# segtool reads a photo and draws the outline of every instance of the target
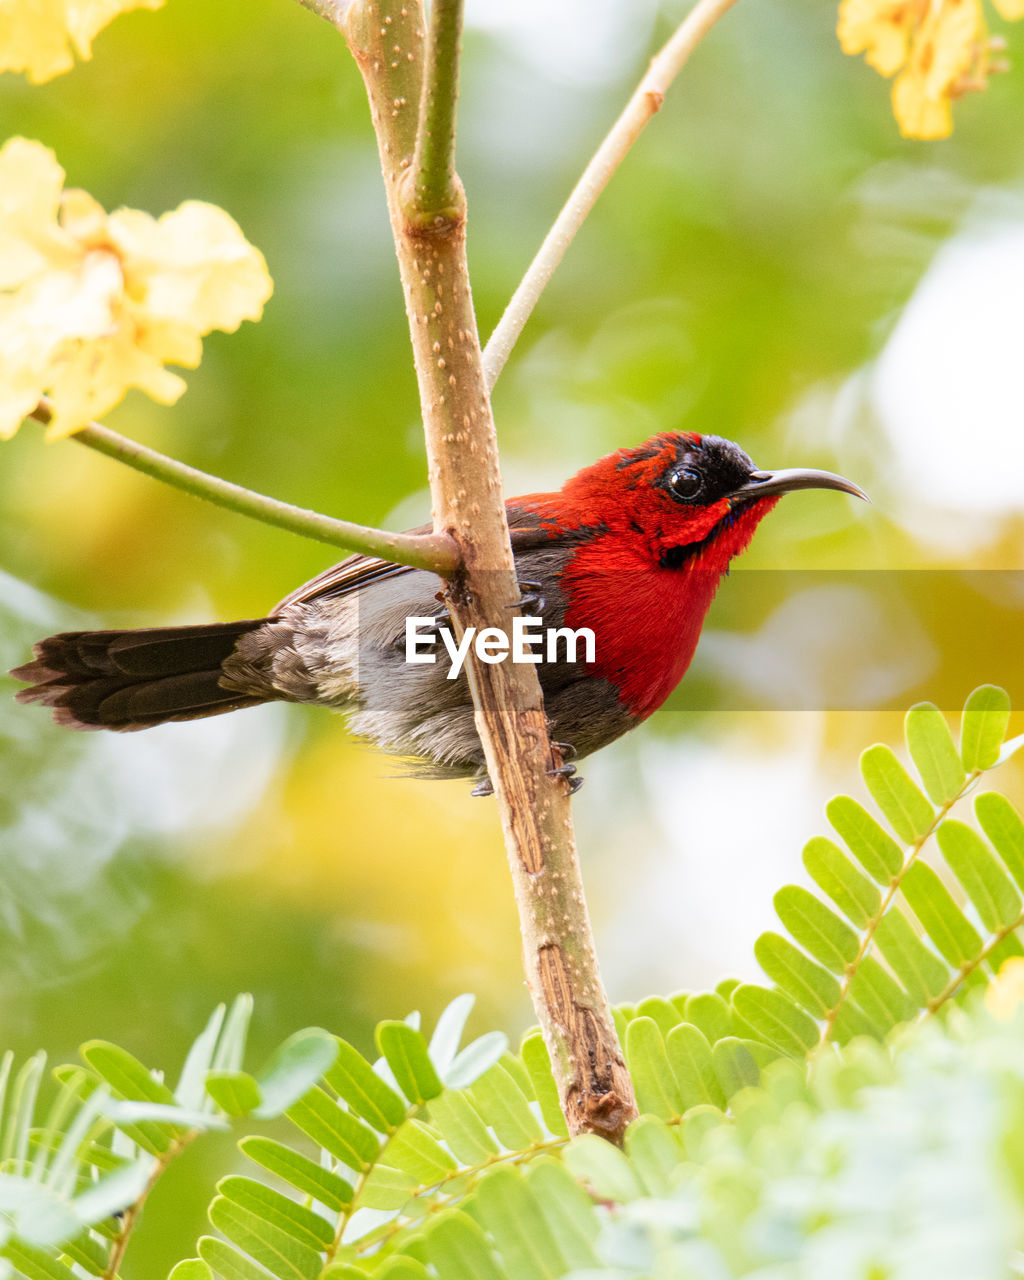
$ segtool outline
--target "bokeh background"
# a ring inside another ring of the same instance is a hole
[[[1003,680],[1019,704],[1024,515],[1024,65],[958,106],[952,140],[917,144],[899,139],[885,81],[836,46],[834,6],[810,0],[740,3],[701,48],[593,214],[530,323],[494,397],[508,493],[550,488],[600,454],[674,427],[735,437],[762,466],[822,465],[850,475],[873,495],[870,508],[834,494],[798,494],[773,514],[719,596],[693,677],[652,722],[588,763],[574,810],[603,966],[614,1000],[754,974],[751,942],[772,920],[771,893],[801,873],[799,854],[834,790],[856,789],[858,749],[900,735],[900,709],[924,695],[953,710],[976,683]],[[0,678],[0,1022],[5,1047],[66,1057],[88,1036],[111,1037],[173,1073],[212,1005],[242,989],[256,994],[253,1060],[299,1026],[321,1023],[367,1049],[374,1021],[419,1007],[428,1020],[458,991],[477,992],[476,1028],[528,1026],[516,921],[494,809],[461,784],[395,780],[392,763],[351,742],[340,719],[304,708],[271,707],[132,737],[69,735],[11,700],[14,682]],[[359,521],[409,528],[429,513],[412,363],[368,115],[356,70],[328,25],[286,0],[170,0],[161,12],[126,15],[97,40],[94,61],[42,88],[0,79],[3,135],[24,134],[53,146],[69,177],[104,203],[161,212],[190,197],[222,204],[266,255],[277,289],[261,324],[210,337],[186,397],[171,410],[134,395],[107,419],[112,427],[249,486]],[[0,451],[0,667],[24,661],[32,640],[57,629],[256,616],[333,559],[330,550],[201,504],[30,425]],[[646,0],[469,0],[459,159],[470,202],[471,263],[481,331],[489,332],[570,186],[683,5]],[[139,1234],[131,1275],[160,1275],[201,1229],[212,1143],[170,1175],[196,1212]],[[1024,30],[1003,31],[1024,64]],[[1024,797],[1024,776],[1000,780]]]

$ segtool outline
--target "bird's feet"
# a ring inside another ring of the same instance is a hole
[[[584,778],[578,775],[576,766],[571,764],[564,764],[559,767],[548,771],[548,776],[554,778],[561,777],[566,780],[569,790],[569,796],[573,795],[584,785]]]
[[[418,633],[418,637],[425,641],[436,642],[440,635],[442,628],[446,627],[451,620],[450,614],[447,608],[443,607],[429,616],[429,626],[422,623],[422,629]],[[407,632],[404,630],[395,636],[392,642],[393,648],[403,651],[407,649],[409,642]],[[437,599],[443,598],[439,592]],[[433,631],[433,637],[429,633]]]
[[[438,631],[451,620],[449,611],[446,607],[442,607],[431,616],[433,628]]]
[[[584,779],[578,775],[576,765],[566,763],[557,768],[546,771],[548,776],[554,778],[564,778],[568,786],[570,795],[574,795],[583,785]],[[471,795],[475,797],[487,797],[493,795],[494,788],[489,776],[484,775],[477,783],[471,791]],[[568,744],[556,744],[564,758],[567,753],[575,754],[575,750]]]
[[[542,616],[546,602],[545,598],[541,593],[543,589],[543,584],[539,582],[527,581],[519,581],[518,585],[522,595],[509,608],[519,608],[523,613],[533,616]]]

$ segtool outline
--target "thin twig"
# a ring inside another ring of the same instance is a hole
[[[94,421],[71,437],[82,444],[169,485],[233,511],[317,541],[442,574],[451,573],[461,563],[455,542],[444,535],[393,533],[334,518],[266,496],[197,469],[140,444]],[[51,420],[53,410],[45,397],[29,417],[45,425]]]
[[[544,1141],[534,1142],[524,1150],[497,1152],[486,1161],[477,1165],[458,1168],[444,1174],[436,1183],[420,1185],[409,1190],[409,1204],[426,1197],[417,1207],[424,1220],[443,1212],[453,1204],[464,1201],[467,1193],[475,1185],[473,1179],[498,1165],[517,1167],[541,1155],[563,1150],[571,1139],[559,1137]],[[360,1238],[353,1246],[356,1254],[363,1256],[381,1251],[391,1240],[408,1227],[408,1219],[403,1212],[378,1229]],[[445,1189],[448,1183],[455,1185],[451,1191]]]
[[[298,0],[299,4],[340,28],[351,0]]]
[[[973,959],[963,963],[943,990],[936,996],[929,1000],[918,1018],[918,1022],[922,1022],[936,1013],[954,995],[967,977],[981,966],[1007,937],[1016,933],[1024,924],[1024,910],[1010,924],[1001,926]]]
[[[594,155],[557,218],[484,348],[483,363],[488,388],[492,390],[513,348],[547,284],[605,186],[653,115],[660,109],[665,94],[700,41],[737,0],[700,0],[653,60],[629,102]]]
[[[173,1160],[184,1151],[197,1136],[198,1131],[191,1130],[172,1142],[170,1147],[159,1158],[140,1196],[121,1213],[120,1229],[114,1239],[101,1280],[118,1280],[118,1273],[134,1230],[137,1225],[146,1201],[157,1183]]]
[[[436,230],[442,223],[464,217],[464,196],[455,171],[455,129],[462,0],[433,0],[432,4],[415,151],[409,179],[413,185],[404,205],[408,213],[421,215],[428,229]]]

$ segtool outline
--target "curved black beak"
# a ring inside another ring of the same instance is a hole
[[[830,489],[844,492],[869,502],[865,492],[850,481],[834,473],[815,469],[786,469],[775,471],[751,471],[746,483],[729,495],[731,499],[747,499],[779,495],[802,489]]]

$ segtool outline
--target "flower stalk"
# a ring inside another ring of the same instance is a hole
[[[70,437],[83,445],[191,495],[268,524],[317,541],[442,574],[454,573],[460,563],[458,549],[446,535],[394,533],[334,518],[272,498],[204,472],[136,442],[93,421]],[[29,417],[46,426],[53,415],[50,403],[45,397]]]

